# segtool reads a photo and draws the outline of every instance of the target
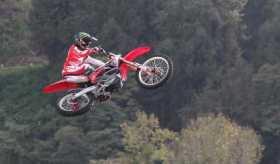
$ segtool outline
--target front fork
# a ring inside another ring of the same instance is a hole
[[[149,69],[149,67],[144,66],[141,64],[134,62],[129,61],[122,58],[121,60],[128,65],[128,67],[132,70],[137,72],[141,70],[145,73],[149,75],[151,75],[153,73],[152,70]]]
[[[130,63],[132,64],[128,64],[128,67],[132,70],[136,72],[139,72],[141,70],[146,74],[149,76],[151,76],[156,72],[154,71],[149,67],[145,66],[144,66],[138,63]]]

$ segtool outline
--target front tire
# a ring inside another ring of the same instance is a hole
[[[173,63],[171,59],[169,57],[165,56],[157,56],[148,59],[142,64],[143,68],[144,69],[139,70],[137,76],[137,82],[144,88],[149,89],[153,89],[157,88],[161,86],[169,79],[170,79],[173,73]]]
[[[65,94],[61,97],[58,99],[56,104],[58,113],[64,116],[77,116],[83,114],[87,112],[94,107],[91,96],[86,94],[83,95],[79,97],[75,100],[72,100],[73,97],[75,93],[79,92],[81,90],[75,90]]]

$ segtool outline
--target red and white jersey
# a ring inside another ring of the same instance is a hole
[[[89,55],[97,53],[96,52],[96,51],[92,49],[88,48],[84,50],[80,50],[76,45],[72,45],[69,50],[68,53],[68,55],[64,64],[64,66],[62,72],[63,75],[79,75],[84,73],[86,69],[85,62]]]

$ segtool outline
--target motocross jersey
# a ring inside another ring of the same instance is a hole
[[[68,54],[63,68],[62,73],[63,76],[68,75],[80,75],[85,73],[87,64],[85,64],[85,60],[87,59],[89,55],[97,53],[96,52],[96,51],[92,49],[88,48],[84,50],[79,49],[77,46],[73,44],[70,48],[68,52]]]

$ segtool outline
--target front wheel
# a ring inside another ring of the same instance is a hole
[[[57,104],[57,110],[61,115],[66,116],[75,116],[80,115],[88,111],[92,108],[94,107],[93,104],[91,97],[92,96],[90,96],[86,94],[82,95],[76,99],[73,99],[73,97],[79,90],[75,90],[65,94],[65,95],[58,99]]]
[[[173,72],[173,63],[169,57],[155,56],[157,57],[154,57],[150,58],[143,63],[141,68],[139,72],[138,73],[137,80],[141,86],[145,88],[152,89],[157,88],[163,85],[171,76]]]

